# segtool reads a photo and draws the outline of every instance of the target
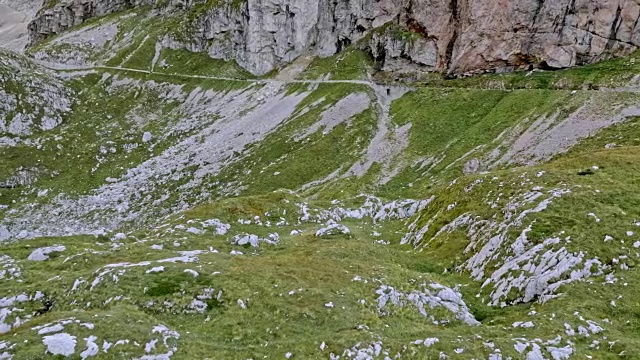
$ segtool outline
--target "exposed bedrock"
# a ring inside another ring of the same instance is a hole
[[[165,46],[187,48],[194,51],[205,51],[214,58],[233,59],[254,74],[264,74],[289,62],[305,52],[328,57],[359,41],[371,53],[382,69],[397,71],[436,71],[452,74],[487,71],[505,71],[535,67],[546,68],[564,68],[598,61],[606,58],[625,55],[636,49],[640,41],[638,22],[640,15],[640,4],[634,1],[616,0],[351,0],[336,2],[325,0],[249,0],[245,2],[218,2],[214,5],[203,5],[203,1],[179,0],[163,1],[149,0],[63,0],[51,8],[41,10],[29,26],[32,41],[37,41],[92,18],[128,8],[155,3],[163,4],[158,13],[174,13],[180,8],[190,8],[195,4],[206,7],[192,23],[191,41],[165,40]]]

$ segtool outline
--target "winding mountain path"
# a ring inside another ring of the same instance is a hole
[[[377,104],[378,120],[376,133],[372,139],[361,160],[353,164],[341,177],[356,175],[363,176],[375,162],[383,165],[384,173],[391,171],[391,162],[407,145],[406,139],[408,127],[397,128],[391,123],[390,108],[392,102],[411,90],[409,87],[380,85],[370,80],[338,80],[322,79],[314,80],[293,78],[308,64],[303,64],[289,74],[285,68],[286,75],[270,79],[242,79],[226,77],[201,75],[168,73],[114,66],[104,66],[100,65],[90,66],[71,65],[48,62],[40,60],[33,60],[38,64],[49,69],[59,71],[77,71],[81,72],[105,70],[121,71],[193,79],[228,81],[282,86],[288,84],[354,84],[367,86],[373,90]]]

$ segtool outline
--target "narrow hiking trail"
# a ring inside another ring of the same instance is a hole
[[[383,167],[383,178],[379,180],[384,183],[391,178],[388,174],[393,173],[392,160],[404,150],[408,144],[408,132],[411,124],[400,127],[396,127],[391,123],[390,112],[391,103],[413,89],[409,87],[385,85],[378,84],[370,80],[340,80],[322,79],[312,80],[295,78],[308,66],[312,59],[308,56],[302,56],[280,71],[276,77],[271,79],[243,79],[214,76],[186,74],[157,72],[153,70],[157,61],[156,56],[152,62],[152,70],[135,69],[117,66],[78,66],[34,60],[38,64],[51,70],[60,71],[76,71],[85,74],[92,71],[105,70],[121,71],[193,79],[228,81],[241,82],[252,84],[274,85],[278,87],[288,84],[350,84],[363,85],[371,88],[375,96],[378,118],[376,132],[369,145],[362,155],[362,159],[354,164],[345,172],[341,176],[342,178],[355,175],[361,177],[376,163],[380,163]]]
[[[275,77],[264,79],[242,79],[230,77],[159,72],[155,71],[130,68],[120,66],[84,65],[71,65],[35,60],[40,66],[65,73],[70,76],[84,75],[88,73],[99,71],[118,71],[152,75],[166,76],[185,79],[196,79],[226,81],[253,84],[265,85],[267,93],[274,94],[287,84],[306,84],[310,85],[327,84],[352,84],[366,86],[372,90],[371,98],[376,104],[377,122],[375,131],[366,148],[362,150],[359,160],[343,168],[337,170],[326,178],[312,182],[315,186],[339,178],[346,178],[352,176],[361,177],[369,171],[374,164],[381,164],[381,171],[377,179],[378,184],[385,184],[401,171],[407,164],[398,157],[409,145],[409,137],[412,125],[410,122],[399,127],[393,123],[391,114],[391,103],[417,88],[422,89],[457,90],[465,88],[420,86],[415,88],[391,85],[376,84],[369,75],[367,80],[296,79],[314,59],[310,56],[301,56],[283,69]],[[571,93],[582,92],[601,92],[640,93],[640,88],[630,86],[625,88],[604,88],[584,90],[575,90]],[[157,61],[155,56],[151,65],[152,69]]]

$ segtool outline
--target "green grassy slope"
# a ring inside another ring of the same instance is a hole
[[[485,357],[494,352],[482,342],[493,342],[504,356],[520,356],[513,348],[514,338],[550,340],[561,335],[563,347],[568,339],[574,342],[577,353],[602,358],[618,358],[619,353],[636,354],[640,347],[635,335],[639,318],[635,282],[639,276],[635,267],[637,256],[625,231],[637,229],[632,222],[640,217],[634,192],[639,169],[634,164],[638,149],[634,148],[600,151],[559,160],[534,168],[521,168],[478,176],[510,184],[499,191],[516,194],[522,174],[546,173],[529,185],[551,187],[563,182],[573,193],[554,202],[547,211],[527,218],[533,225],[528,237],[533,243],[563,231],[571,238],[568,249],[598,256],[602,262],[618,268],[617,258],[631,267],[628,271],[616,270],[616,283],[608,284],[603,276],[561,287],[561,297],[543,305],[535,302],[502,308],[488,306],[474,297],[482,285],[451,269],[466,259],[463,250],[468,242],[461,231],[442,236],[417,252],[399,242],[404,222],[391,222],[374,225],[369,221],[346,221],[353,235],[317,239],[313,234],[319,225],[306,224],[277,227],[282,239],[277,246],[262,245],[257,249],[229,245],[230,235],[192,234],[176,228],[175,233],[148,231],[133,234],[116,247],[108,238],[79,237],[56,238],[2,245],[3,253],[15,259],[24,259],[36,247],[64,244],[68,250],[44,263],[21,261],[24,283],[8,282],[4,295],[41,291],[56,302],[53,310],[14,331],[20,339],[30,340],[16,348],[17,354],[40,354],[44,349],[30,327],[70,316],[95,323],[95,330],[66,328],[79,336],[95,335],[100,340],[138,339],[140,343],[148,340],[149,327],[161,323],[181,333],[176,358],[210,357],[241,358],[261,355],[280,357],[289,352],[304,358],[325,358],[329,352],[339,353],[359,342],[381,341],[392,354],[401,353],[403,358],[430,358],[459,347],[466,349],[462,358]],[[376,291],[382,282],[406,291],[420,289],[419,283],[433,281],[449,286],[462,285],[460,289],[473,315],[483,324],[479,327],[466,326],[441,309],[434,312],[437,317],[452,320],[448,325],[433,325],[411,307],[380,313],[375,306]],[[168,223],[200,227],[189,220],[219,218],[232,223],[232,232],[264,234],[273,230],[254,225],[237,225],[233,219],[247,219],[288,209],[293,215],[294,196],[275,195],[239,198],[194,209]],[[441,191],[424,215],[438,217],[426,238],[457,215],[468,211],[490,219],[493,210],[482,204],[483,197],[494,190],[497,182],[479,184],[470,194],[460,195],[475,176]],[[126,262],[138,263],[180,256],[178,251],[213,249],[220,252],[200,255],[196,263],[156,263],[123,269],[116,283],[109,277],[90,291],[91,283],[104,265]],[[222,291],[221,300],[208,301],[210,308],[202,314],[184,314],[192,300],[207,287]],[[597,322],[606,329],[603,333],[575,339],[565,334],[565,322],[575,328],[588,325],[580,317]],[[109,356],[140,356],[141,348],[126,346],[111,351]],[[441,341],[432,348],[410,345],[413,341],[435,336]],[[592,175],[582,176],[577,173],[595,163],[603,167]],[[534,329],[512,329],[515,321],[534,321]],[[592,341],[604,337],[616,344],[591,348]],[[451,214],[434,214],[451,202],[459,203]],[[139,319],[136,326],[123,329],[119,319]],[[144,273],[158,264],[166,267],[160,275]],[[75,291],[68,291],[79,277],[88,281]],[[183,271],[190,268],[201,274],[196,279]],[[585,211],[592,211],[602,220],[596,223]],[[103,302],[113,296],[123,297],[104,306]],[[603,242],[605,234],[614,236],[615,242]],[[302,230],[302,235],[286,235],[292,229]],[[248,305],[246,310],[237,305],[238,298]],[[228,255],[231,250],[243,251],[244,255]],[[150,245],[164,245],[162,250],[151,250]],[[324,353],[318,348],[323,341],[328,345]],[[64,262],[68,255],[84,254]],[[285,216],[293,225],[296,216]],[[390,245],[380,244],[379,240],[390,241]],[[173,305],[159,305],[166,300]]]
[[[149,187],[127,209],[145,214],[140,221],[94,235],[59,236],[0,242],[0,349],[19,359],[48,357],[44,336],[64,332],[76,337],[75,358],[94,343],[99,347],[95,358],[135,358],[169,353],[172,359],[321,358],[377,358],[436,359],[446,355],[456,359],[501,358],[525,359],[540,350],[540,356],[602,359],[635,358],[640,353],[637,261],[640,255],[639,129],[634,110],[640,95],[628,88],[609,91],[597,88],[633,85],[636,56],[564,71],[485,75],[447,81],[431,75],[414,82],[411,90],[389,104],[388,137],[410,124],[399,155],[384,163],[376,163],[362,176],[348,175],[347,170],[363,158],[385,114],[375,87],[355,82],[311,83],[249,82],[250,76],[236,65],[185,51],[162,49],[153,74],[101,68],[90,74],[63,73],[76,98],[61,127],[28,137],[39,143],[0,147],[0,181],[25,168],[39,168],[39,178],[29,186],[0,189],[0,222],[25,218],[63,195],[68,207],[100,196],[102,187],[118,183],[144,164],[164,156],[169,168],[173,148],[186,141],[202,145],[222,131],[231,135],[208,148],[210,159],[192,153],[183,176],[166,175],[159,187],[152,181],[134,186]],[[100,49],[90,56],[109,65],[150,71],[156,42],[165,29],[148,31],[154,20],[143,9],[119,22],[119,34],[132,33],[114,57],[103,57]],[[335,57],[313,60],[296,79],[364,80],[374,66],[363,51],[351,49]],[[522,143],[534,147],[556,137],[577,143],[526,167],[527,157],[501,162],[497,160]],[[283,98],[295,102],[293,111],[266,133],[221,160],[219,172],[202,174],[217,153],[232,147],[236,138],[254,133],[286,107]],[[366,101],[362,111],[331,126],[330,110],[353,94],[362,94]],[[406,199],[425,200],[420,208],[399,218],[381,220]],[[268,107],[271,102],[278,104],[237,133],[227,130],[253,112]],[[362,194],[380,197],[388,206],[374,217],[362,214],[370,204]],[[318,236],[315,232],[331,224],[330,218],[349,228],[350,233]],[[430,290],[440,299],[463,299],[451,308],[424,305]],[[34,250],[63,245],[45,261],[28,260]],[[258,247],[233,243],[249,233],[261,239]],[[480,324],[472,327],[455,314],[463,308]],[[233,112],[223,106],[235,98],[247,99]],[[62,328],[38,335],[39,326],[50,327],[61,321]],[[397,303],[378,304],[390,292],[398,296]],[[237,82],[198,78],[193,75],[237,78]],[[464,171],[471,158],[481,163],[476,171]],[[108,218],[114,214],[100,210],[90,215]],[[530,281],[531,287],[512,286],[520,279]],[[154,135],[150,142],[141,141],[146,131]],[[123,13],[95,21],[119,20]],[[186,187],[194,178],[199,180],[197,187]],[[45,52],[52,42],[35,49]],[[430,347],[422,341],[437,338]]]

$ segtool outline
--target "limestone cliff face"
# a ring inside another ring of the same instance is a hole
[[[243,3],[221,3],[207,10],[194,22],[192,40],[187,42],[165,38],[164,45],[170,47],[182,47],[197,51],[205,51],[215,58],[233,59],[254,74],[264,74],[305,53],[327,56],[337,53],[350,44],[361,40],[383,69],[397,71],[436,71],[455,74],[484,71],[505,71],[528,67],[561,68],[593,62],[609,57],[624,55],[640,46],[640,2],[624,0],[341,0],[249,0]],[[154,0],[64,0],[62,4],[41,12],[30,25],[31,39],[37,40],[93,17],[134,6],[154,3]],[[169,9],[187,8],[203,0],[171,0]]]
[[[398,62],[408,62],[439,71],[450,73],[459,73],[488,70],[507,70],[530,67],[562,68],[594,62],[607,57],[624,55],[636,49],[640,42],[640,29],[637,24],[640,14],[640,5],[636,2],[620,0],[476,0],[410,0],[398,15],[397,24],[408,31],[404,35],[387,31],[382,35],[374,36],[371,49],[376,56],[382,59],[386,68],[398,68]]]
[[[41,2],[37,0],[0,0],[0,48],[9,49],[15,51],[22,51],[28,43],[29,39],[28,25],[36,13]]]
[[[365,37],[370,31],[391,21],[397,16],[396,11],[401,4],[401,0],[384,0],[377,2],[369,0],[348,0],[337,2],[325,0],[251,0],[240,8],[229,5],[211,9],[198,20],[194,40],[190,47],[194,50],[207,51],[213,58],[236,59],[239,64],[255,74],[263,74],[294,59],[304,53],[310,53],[322,56],[329,56],[341,51],[347,46]]]
[[[35,18],[29,25],[30,38],[32,43],[42,40],[51,35],[59,33],[71,27],[81,24],[90,19],[106,15],[129,8],[144,5],[149,5],[156,2],[153,0],[62,0],[50,8],[44,8],[39,11]]]

